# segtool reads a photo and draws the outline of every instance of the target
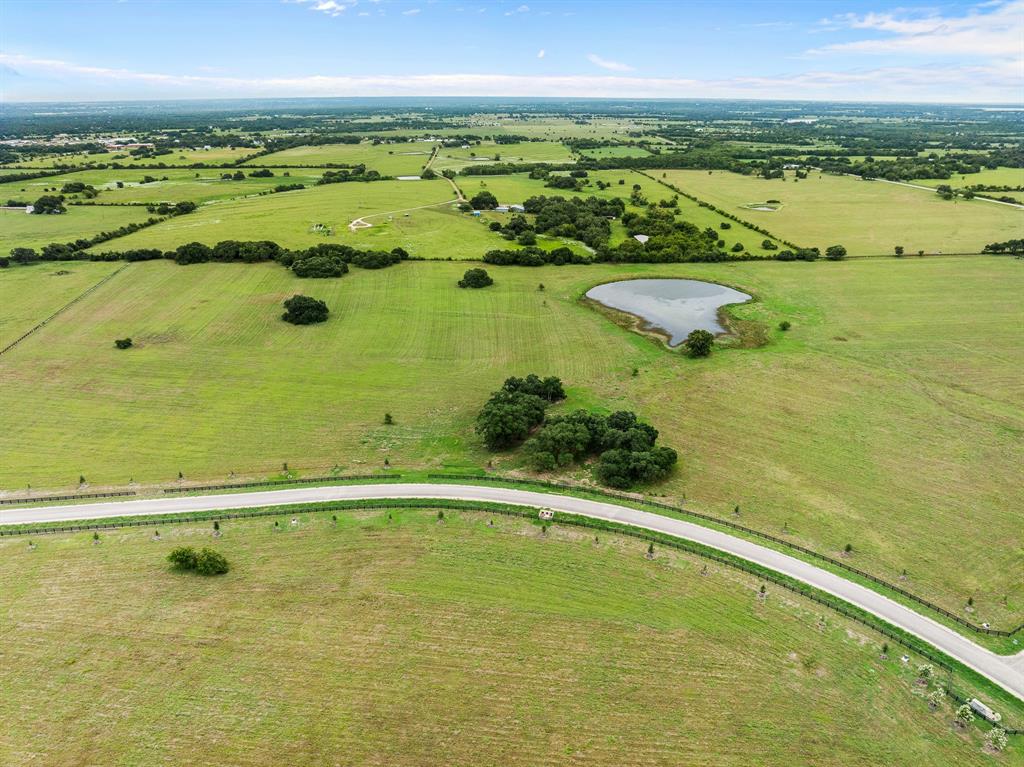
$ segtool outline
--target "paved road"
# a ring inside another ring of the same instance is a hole
[[[843,599],[868,611],[930,643],[1024,700],[1024,652],[1012,657],[1000,656],[976,644],[955,631],[867,588],[811,564],[758,544],[689,522],[613,504],[568,496],[509,488],[451,484],[395,484],[329,486],[220,495],[181,497],[0,510],[0,523],[50,522],[163,513],[180,513],[350,499],[435,498],[498,502],[548,508],[637,526],[705,544],[790,576]]]

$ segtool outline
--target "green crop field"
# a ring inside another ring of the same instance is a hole
[[[447,181],[439,179],[432,181],[381,181],[368,183],[350,182],[258,197],[220,202],[117,240],[118,249],[145,247],[174,248],[191,240],[212,244],[225,239],[252,240],[272,240],[286,247],[299,248],[326,242],[342,243],[365,248],[389,249],[400,246],[406,248],[411,255],[429,258],[479,258],[489,249],[502,246],[505,241],[489,231],[481,221],[452,209],[455,195]],[[349,223],[364,216],[372,226],[350,232]],[[334,232],[330,236],[313,230],[315,224],[323,224]]]
[[[256,159],[251,164],[269,168],[275,164],[286,166],[290,165],[315,166],[326,164],[362,164],[384,175],[419,175],[429,159],[436,145],[432,142],[386,143],[375,145],[369,141],[358,144],[331,144],[303,146],[276,152]]]
[[[230,169],[176,169],[161,170],[94,169],[70,173],[59,176],[0,184],[0,200],[15,198],[31,202],[47,192],[59,192],[65,183],[81,182],[92,186],[100,193],[96,200],[101,203],[160,202],[192,201],[197,203],[256,194],[284,183],[315,184],[323,172],[300,169],[271,169],[276,175],[270,178],[252,178],[247,176],[244,180],[223,180],[220,175],[234,172]],[[68,200],[82,199],[82,194],[66,194]],[[158,179],[152,182],[141,183],[146,176]],[[252,168],[244,168],[243,172],[252,173]],[[123,188],[116,187],[118,182],[124,184]]]
[[[285,461],[298,470],[322,472],[336,464],[354,472],[379,467],[482,467],[492,456],[498,469],[516,469],[519,455],[490,456],[472,432],[474,413],[506,376],[534,372],[562,376],[571,390],[567,407],[633,408],[652,421],[682,458],[673,478],[651,490],[727,518],[739,504],[742,522],[834,555],[851,542],[854,564],[890,579],[907,570],[906,586],[957,611],[973,596],[975,621],[1019,622],[1024,606],[1018,508],[1023,423],[1020,373],[1023,273],[1014,259],[980,257],[842,262],[492,268],[495,287],[475,292],[455,288],[467,264],[410,262],[378,272],[355,269],[341,280],[303,281],[273,264],[176,266],[167,262],[135,263],[5,357],[0,368],[0,452],[4,457],[0,487],[66,487],[83,474],[94,485],[171,481],[180,470],[191,479],[274,473]],[[735,316],[766,329],[767,346],[722,351],[695,362],[612,323],[577,300],[589,286],[620,277],[654,275],[716,280],[753,293],[759,301],[733,310]],[[326,300],[333,314],[323,326],[297,328],[280,321],[281,301],[299,291]],[[52,264],[0,271],[0,304],[27,300],[23,269],[49,282]],[[113,339],[134,337],[139,348],[117,351]],[[786,335],[773,329],[782,318],[795,326]],[[393,413],[395,426],[382,426],[384,412]]]
[[[46,215],[28,214],[21,210],[0,210],[0,254],[6,256],[11,249],[17,247],[37,248],[53,242],[64,242],[90,237],[105,231],[114,230],[129,223],[142,222],[152,217],[144,207],[114,206],[80,206],[70,205],[65,213],[57,215]]]
[[[803,246],[824,248],[837,243],[845,246],[852,255],[892,254],[894,246],[901,245],[909,252],[979,253],[986,243],[1019,238],[1024,224],[1024,211],[983,201],[946,201],[926,191],[879,181],[865,181],[851,177],[812,173],[809,178],[797,181],[788,173],[786,180],[770,180],[723,171],[670,170],[652,172],[689,193]],[[773,212],[752,210],[745,206],[765,202],[771,199],[781,200],[781,208]]]
[[[592,765],[657,765],[701,762],[713,751],[716,765],[986,764],[979,727],[955,732],[951,705],[930,712],[910,664],[880,659],[881,636],[771,586],[763,603],[757,598],[758,581],[713,564],[701,575],[702,560],[664,548],[649,562],[640,541],[565,527],[546,532],[525,520],[449,510],[442,525],[428,510],[339,512],[336,526],[325,513],[275,518],[227,521],[221,539],[210,538],[210,525],[181,523],[154,528],[106,531],[95,546],[87,534],[36,537],[31,551],[23,538],[0,539],[0,611],[5,617],[0,669],[0,759],[3,763],[176,765],[195,761],[241,765],[324,764],[371,765],[533,765],[569,761]],[[176,545],[215,546],[234,564],[230,574],[209,579],[172,571],[164,559]],[[1016,743],[999,761],[1017,759]]]
[[[125,166],[154,166],[162,164],[168,166],[181,166],[199,163],[212,164],[229,164],[258,151],[256,147],[214,147],[207,150],[199,148],[185,148],[154,157],[133,157],[126,152],[110,152],[94,154],[83,153],[58,155],[43,155],[8,165],[3,167],[17,168],[21,167],[48,168],[60,166],[76,166],[103,163],[118,163]]]

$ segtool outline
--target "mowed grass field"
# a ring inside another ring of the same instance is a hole
[[[55,155],[44,155],[3,166],[13,168],[25,167],[46,168],[104,163],[117,163],[127,166],[148,166],[152,165],[181,166],[199,163],[214,164],[222,164],[231,163],[257,152],[259,148],[251,147],[214,147],[207,150],[200,148],[185,148],[154,157],[134,157],[123,151],[92,154],[82,153]]]
[[[160,526],[158,542],[152,528],[105,532],[96,546],[87,534],[36,537],[33,552],[22,538],[0,538],[0,610],[5,626],[0,647],[0,759],[5,765],[148,764],[207,763],[241,765],[326,764],[365,765],[677,765],[713,761],[717,765],[980,765],[993,763],[981,750],[981,727],[954,732],[950,705],[930,713],[909,663],[880,659],[881,636],[773,587],[760,603],[757,581],[714,564],[701,576],[703,561],[664,548],[649,562],[641,541],[567,528],[541,529],[521,519],[447,511],[444,525],[428,510],[339,512],[336,526],[327,514],[276,517],[283,529],[273,532],[273,518],[223,522],[223,537],[213,541],[209,523]],[[216,546],[234,566],[228,575],[207,579],[170,570],[165,556],[176,545]],[[1013,763],[1020,755],[1016,742],[998,762]]]
[[[72,265],[62,264],[50,264],[27,268],[9,268],[0,273],[0,282],[3,299],[0,303],[0,349],[5,347],[47,317],[124,264],[110,262],[100,263],[85,262]]]
[[[413,256],[429,258],[480,258],[487,250],[505,245],[505,241],[489,231],[481,221],[453,209],[455,194],[446,180],[431,181],[390,181],[332,184],[297,191],[220,202],[117,240],[118,249],[156,247],[170,250],[184,243],[197,241],[212,245],[221,240],[271,240],[289,248],[301,248],[323,243],[341,243],[364,248],[390,249],[401,245]],[[350,231],[349,223],[364,216],[372,227]],[[313,230],[314,224],[322,224],[334,231],[328,235]]]
[[[272,169],[276,176],[269,178],[246,178],[240,181],[221,179],[222,174],[235,172],[230,169],[181,169],[149,170],[93,169],[53,177],[11,182],[0,184],[0,200],[15,198],[31,202],[46,193],[59,192],[65,183],[80,182],[94,186],[100,194],[96,199],[101,203],[148,203],[190,201],[197,203],[250,195],[287,183],[315,184],[322,174],[320,170],[288,169]],[[82,199],[82,194],[67,194],[67,200]],[[146,176],[157,178],[154,182],[141,183]],[[251,173],[253,168],[244,168],[245,173]],[[119,181],[123,184],[123,188],[116,187]]]
[[[906,587],[958,611],[974,598],[973,620],[1015,625],[1024,613],[1024,552],[1021,548],[1019,470],[1024,461],[1024,388],[1020,376],[1023,274],[1015,260],[983,257],[798,264],[768,263],[520,268],[491,268],[494,288],[469,292],[455,287],[467,264],[411,262],[377,272],[356,269],[340,280],[302,281],[274,264],[177,266],[164,262],[134,264],[6,356],[0,366],[0,452],[5,456],[0,487],[72,487],[82,473],[93,486],[173,481],[180,470],[191,480],[277,473],[284,462],[301,471],[321,473],[336,465],[350,472],[373,471],[388,459],[394,468],[483,467],[492,457],[498,470],[518,468],[519,454],[488,455],[473,432],[473,418],[486,398],[507,376],[533,372],[562,376],[572,395],[564,407],[630,408],[649,419],[682,457],[675,475],[651,491],[728,519],[739,504],[743,523],[834,555],[853,545],[851,563],[891,580],[906,570]],[[770,343],[760,348],[719,350],[709,360],[691,361],[608,321],[578,301],[593,284],[630,276],[673,276],[720,281],[756,295],[757,301],[732,311],[738,319],[762,324]],[[280,322],[281,302],[298,291],[325,300],[333,313],[324,325],[299,328]],[[0,304],[25,300],[25,281],[12,281],[0,271]],[[126,353],[113,349],[113,338],[133,337],[138,347]],[[24,268],[49,282],[53,265]],[[794,323],[788,334],[773,329],[783,318]],[[389,411],[396,425],[381,424]]]
[[[581,154],[587,157],[596,158],[621,157],[645,157],[650,155],[651,153],[642,147],[621,145],[623,146],[609,146],[585,149],[581,150]]]
[[[67,242],[90,237],[105,231],[115,230],[130,223],[143,222],[152,216],[144,207],[106,206],[68,206],[66,213],[55,215],[29,214],[22,210],[0,210],[0,254],[6,256],[11,249],[17,247],[37,248],[53,242]]]
[[[302,146],[273,153],[258,158],[251,164],[263,167],[271,167],[276,164],[284,166],[294,165],[315,166],[326,164],[365,164],[368,169],[376,170],[383,175],[419,175],[428,161],[436,145],[428,141],[374,144],[368,141],[357,144],[331,144]]]
[[[954,202],[943,200],[927,191],[879,181],[865,181],[851,177],[813,173],[806,179],[797,181],[788,173],[786,180],[770,180],[723,171],[669,170],[651,172],[695,196],[767,229],[804,247],[825,248],[833,244],[843,244],[851,255],[891,255],[895,246],[902,245],[908,252],[978,253],[986,243],[1019,238],[1024,225],[1024,211],[979,200]],[[764,202],[770,199],[781,200],[782,208],[773,212],[751,210],[744,206]]]

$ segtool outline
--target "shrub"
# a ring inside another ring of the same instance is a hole
[[[711,353],[714,337],[710,332],[702,329],[697,329],[688,334],[685,344],[688,356],[694,358],[707,357]]]
[[[5,257],[0,257],[0,268],[8,268],[10,263],[9,259]]]
[[[191,570],[195,569],[197,560],[197,553],[192,547],[179,547],[172,550],[168,556],[168,561],[177,568],[185,570]]]
[[[131,338],[125,338],[123,339],[116,339],[115,344],[116,348],[122,350],[130,348],[134,345]]]
[[[826,249],[826,259],[835,261],[844,259],[847,255],[847,251],[845,247],[841,245],[832,245]]]
[[[198,574],[206,576],[223,574],[229,572],[230,566],[226,558],[220,553],[215,550],[208,548],[203,548],[196,557],[195,569]]]
[[[40,258],[34,249],[21,247],[17,247],[10,250],[10,258],[16,263],[25,264],[36,261]]]
[[[301,294],[297,294],[283,302],[286,311],[282,316],[283,320],[292,324],[301,325],[323,322],[328,318],[329,310],[324,302]]]
[[[488,275],[487,271],[481,268],[473,268],[466,271],[463,278],[458,283],[459,288],[483,288],[493,284],[493,279]]]
[[[791,323],[785,320],[780,322],[778,326],[779,330],[784,332],[789,330],[791,327]]]
[[[223,574],[230,570],[230,566],[226,558],[218,552],[209,548],[204,548],[197,552],[193,547],[178,547],[171,551],[167,560],[175,567],[182,570],[194,571],[201,575],[207,576]]]

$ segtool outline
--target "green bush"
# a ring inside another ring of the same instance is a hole
[[[688,355],[693,358],[706,357],[711,353],[714,337],[710,332],[702,329],[698,329],[691,332],[687,337],[685,344]]]
[[[488,275],[487,271],[481,268],[473,268],[466,271],[462,280],[457,283],[460,288],[483,288],[493,284],[493,279]]]
[[[282,316],[283,320],[292,324],[301,325],[323,322],[328,318],[329,310],[325,302],[298,294],[284,301],[283,304],[286,310]]]
[[[171,551],[167,560],[178,569],[192,571],[205,576],[217,575],[226,573],[230,570],[230,566],[226,558],[218,552],[209,548],[204,548],[197,552],[193,547],[178,547]]]

